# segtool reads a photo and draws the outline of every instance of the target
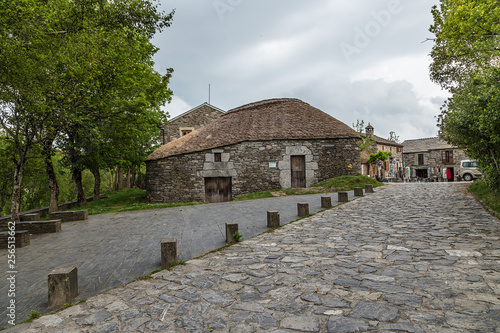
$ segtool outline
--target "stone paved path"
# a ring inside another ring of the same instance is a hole
[[[94,215],[83,221],[62,223],[62,232],[55,234],[32,235],[30,246],[16,249],[16,310],[17,322],[23,322],[32,311],[37,311],[41,314],[50,312],[47,308],[47,276],[54,268],[64,266],[74,266],[78,267],[79,285],[79,298],[87,298],[101,292],[124,284],[160,268],[160,243],[163,238],[174,238],[178,240],[180,259],[185,260],[197,257],[225,245],[225,222],[235,222],[239,224],[240,232],[246,239],[267,230],[267,210],[279,210],[283,223],[297,219],[297,202],[308,202],[312,213],[321,210],[320,197],[325,194],[314,195],[281,197],[265,199],[162,209]],[[0,328],[8,325],[6,314],[9,300],[8,295],[9,284],[7,280],[9,270],[5,258],[0,276]],[[0,250],[0,256],[6,258],[7,250]],[[336,204],[337,195],[333,195],[332,201]],[[349,197],[353,199],[353,191]]]
[[[272,233],[265,233],[218,252],[190,261],[186,265],[155,274],[153,279],[134,282],[90,298],[83,303],[17,328],[26,332],[272,332],[441,332],[500,332],[500,221],[487,213],[466,191],[466,184],[448,183],[390,185],[373,194],[288,225]]]

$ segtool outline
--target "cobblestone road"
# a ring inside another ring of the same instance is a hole
[[[267,210],[279,210],[283,224],[297,219],[297,202],[308,202],[311,212],[321,211],[320,198],[323,194],[316,195],[279,197],[264,199],[151,210],[114,213],[89,216],[89,220],[63,223],[61,232],[54,234],[31,235],[31,246],[16,248],[16,318],[18,323],[24,321],[30,313],[36,311],[41,314],[51,312],[47,307],[47,276],[55,267],[68,266],[76,266],[78,270],[79,298],[87,298],[109,289],[128,283],[161,267],[160,254],[160,243],[163,238],[174,238],[178,240],[179,256],[182,261],[197,257],[225,245],[225,222],[238,223],[240,232],[246,239],[267,230]],[[8,296],[10,287],[7,260],[7,249],[0,251],[4,266],[0,278],[0,328],[8,325],[7,306],[10,301]],[[333,194],[332,201],[335,205],[337,196]],[[354,198],[352,190],[348,197]]]
[[[500,332],[500,221],[487,213],[466,191],[466,183],[426,183],[387,186],[375,193],[283,227],[273,232],[260,235],[228,248],[155,275],[153,279],[134,282],[90,298],[83,303],[16,328],[26,332],[233,332],[360,332],[367,331],[390,332]]]

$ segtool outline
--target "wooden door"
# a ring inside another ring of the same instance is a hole
[[[205,185],[206,201],[210,203],[224,202],[232,200],[232,177],[206,177],[205,180]]]
[[[296,155],[291,157],[291,188],[306,188],[306,176],[305,159],[305,155]]]

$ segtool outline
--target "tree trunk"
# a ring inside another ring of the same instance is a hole
[[[117,170],[117,190],[122,190],[123,188],[123,169],[122,167],[118,167]]]
[[[135,187],[136,183],[136,167],[134,166],[132,166],[131,177],[131,187]]]
[[[56,176],[53,165],[50,152],[45,150],[43,151],[46,170],[46,174],[47,174],[50,192],[50,196],[49,213],[56,212],[58,211],[58,201],[59,189]]]
[[[24,160],[16,163],[14,174],[13,192],[12,196],[11,213],[11,217],[12,221],[16,222],[20,222],[20,218],[19,211],[20,213],[21,190],[21,185],[25,164]]]
[[[131,179],[130,181],[131,173],[131,169],[130,165],[127,169],[127,173],[126,188],[130,188],[131,186]]]
[[[93,200],[97,202],[100,198],[100,191],[101,181],[99,169],[92,169],[91,171],[94,176],[94,192],[93,196],[94,196]]]
[[[113,179],[113,192],[114,194],[117,189],[118,185],[117,186],[118,182],[118,171],[117,173],[118,167],[115,171],[113,168],[113,171],[114,175],[112,175]]]
[[[77,170],[73,170],[72,173],[72,177],[74,181],[77,194],[77,200],[80,207],[85,206],[87,205],[87,201],[83,190],[82,177],[82,172]]]

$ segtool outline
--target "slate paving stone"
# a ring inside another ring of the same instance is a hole
[[[343,317],[331,316],[328,321],[327,327],[328,333],[343,333],[362,332],[373,331],[377,329],[366,322],[362,320],[347,317]]]
[[[124,332],[128,331],[177,333],[202,332],[244,333],[249,332],[412,332],[440,333],[497,332],[500,324],[500,221],[486,212],[466,190],[467,183],[422,183],[418,184],[396,184],[378,188],[376,192],[282,227],[272,232],[250,237],[239,243],[199,258],[187,261],[186,265],[156,273],[148,280],[134,282],[88,298],[86,302],[20,326],[18,332]],[[217,224],[237,215],[212,214],[213,206],[207,205],[198,213],[187,208],[175,217],[208,233],[209,225],[195,224],[198,216],[217,216]],[[180,248],[193,252],[200,251],[190,238],[183,238]],[[279,201],[273,199],[258,201],[263,208],[272,209]],[[228,203],[235,206],[235,212],[248,212],[252,210],[239,203]],[[125,265],[133,265],[141,260],[123,255]],[[121,225],[112,215],[109,222],[116,228]],[[135,213],[133,221],[141,222],[141,213]],[[248,222],[248,228],[260,228],[256,223]],[[113,249],[107,261],[120,252]],[[76,246],[86,248],[83,241]],[[130,268],[125,267],[120,272],[128,272]],[[147,226],[154,229],[154,221]],[[120,242],[112,242],[113,246],[119,246]],[[135,230],[140,237],[141,228]],[[14,327],[7,331],[16,332]]]

